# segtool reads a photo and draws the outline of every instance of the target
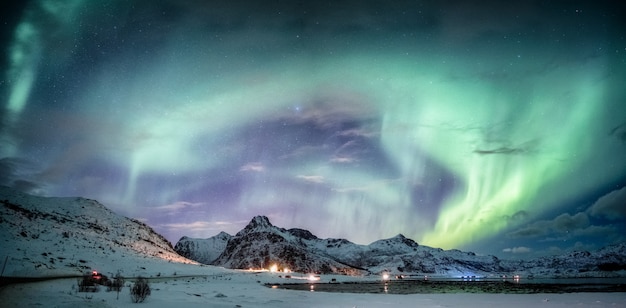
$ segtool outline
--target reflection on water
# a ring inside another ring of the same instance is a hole
[[[470,282],[506,282],[522,284],[626,284],[626,277],[598,278],[530,278],[510,276],[508,277],[492,277],[484,278],[486,277],[458,278],[438,278],[428,277],[428,280],[432,281],[449,282],[461,281]],[[415,279],[411,278],[410,281],[423,280],[421,279]]]
[[[320,292],[363,293],[406,294],[425,293],[506,293],[515,294],[548,293],[597,292],[626,292],[626,278],[608,278],[528,279],[447,279],[410,279],[369,282],[317,283],[292,283],[268,284],[267,287],[294,290],[306,290]]]

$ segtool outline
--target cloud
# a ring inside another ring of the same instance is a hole
[[[557,231],[562,232],[566,232],[573,231],[579,229],[585,228],[585,227],[589,226],[589,219],[587,214],[580,212],[572,216],[566,213],[560,215],[553,220],[552,228]]]
[[[528,247],[521,246],[519,247],[507,248],[503,249],[503,252],[510,253],[518,254],[519,253],[528,253],[532,251],[532,249]]]
[[[572,232],[583,229],[589,226],[590,223],[587,214],[580,212],[572,216],[567,213],[562,214],[551,220],[543,220],[535,222],[522,228],[507,234],[508,238],[522,238],[544,236],[553,233],[558,233],[560,234]]]
[[[366,153],[368,150],[368,146],[365,144],[356,140],[351,140],[344,143],[335,150],[334,155],[337,156],[350,156],[355,157],[360,154]]]
[[[626,186],[618,190],[615,190],[601,197],[589,208],[587,212],[591,215],[597,217],[604,217],[610,219],[622,219],[626,218]]]
[[[5,157],[0,159],[0,185],[8,186],[23,192],[32,193],[38,193],[42,186],[42,185],[30,179],[33,177],[34,167],[31,163],[26,160],[18,158]]]
[[[21,160],[13,158],[9,158],[5,157],[5,158],[0,159],[0,185],[8,185],[13,182],[15,175],[15,171],[16,167],[20,162]]]
[[[619,234],[619,232],[615,226],[611,225],[607,225],[601,226],[591,225],[591,226],[573,231],[573,236],[590,237],[600,237],[611,238],[615,235]]]
[[[504,218],[512,222],[519,222],[527,220],[529,218],[529,214],[528,212],[524,210],[520,210],[512,215],[513,216],[504,216]]]
[[[541,222],[537,222],[533,224],[509,233],[506,235],[510,238],[516,238],[537,237],[549,234],[549,230],[546,222],[542,221]]]
[[[623,219],[626,215],[626,210],[623,205],[626,204],[626,187],[613,191],[600,198],[585,212],[579,212],[574,215],[566,213],[560,215],[551,220],[545,220],[537,221],[507,234],[508,238],[532,238],[543,237],[539,242],[559,242],[568,241],[577,238],[602,238],[611,242],[622,241],[624,237],[618,225],[614,224],[598,225],[592,224],[591,218],[603,217],[616,220]]]
[[[297,178],[301,179],[308,182],[317,183],[319,184],[324,183],[325,180],[323,176],[319,175],[298,175]]]
[[[177,201],[177,202],[170,204],[165,205],[156,207],[152,209],[158,210],[169,211],[173,211],[173,212],[182,210],[188,208],[192,207],[196,207],[204,205],[205,204],[200,202],[196,203],[181,201]]]
[[[348,130],[344,130],[337,133],[338,136],[347,137],[358,137],[369,138],[374,137],[380,135],[380,134],[381,133],[368,131],[364,129],[346,129]]]
[[[243,172],[261,172],[265,171],[265,167],[262,163],[258,162],[252,162],[240,167],[240,169],[239,170]]]
[[[177,223],[161,224],[160,226],[172,229],[187,230],[197,231],[210,230],[220,230],[225,226],[229,226],[234,224],[232,222],[218,221],[213,222],[201,221],[193,221],[195,222],[181,223]]]
[[[330,160],[331,163],[343,163],[345,164],[360,161],[360,157],[367,154],[372,150],[366,142],[362,142],[358,140],[353,139],[343,143],[334,151],[333,155]]]
[[[504,154],[504,155],[508,154],[512,155],[519,154],[526,154],[534,152],[537,146],[538,142],[535,140],[530,140],[532,141],[525,142],[513,147],[507,146],[500,146],[489,149],[477,149],[472,152],[482,155],[497,154]]]
[[[177,234],[178,238],[185,236],[199,238],[205,238],[216,234],[223,231],[226,232],[238,232],[234,230],[240,229],[244,221],[235,221],[231,222],[227,221],[191,221],[189,222],[163,223],[159,224],[157,223],[153,224],[157,230],[166,230],[172,234]]]
[[[533,255],[538,256],[563,255],[576,251],[591,251],[596,250],[604,245],[600,243],[584,243],[580,241],[575,241],[577,242],[570,241],[563,243],[563,239],[558,241],[564,246],[550,246],[544,249],[532,249]],[[513,252],[509,251],[503,250],[503,252]]]
[[[481,154],[481,155],[494,154],[523,154],[527,151],[526,150],[522,148],[498,147],[500,148],[496,148],[487,150],[482,150],[478,149],[474,150],[474,153]]]
[[[170,223],[158,225],[159,227],[167,229],[171,231],[183,231],[187,234],[194,236],[198,236],[202,234],[208,233],[208,231],[213,231],[220,230],[222,225],[214,222],[198,221],[192,222]]]
[[[12,187],[20,191],[26,192],[29,193],[38,193],[38,192],[42,187],[42,186],[34,182],[23,180],[15,180],[12,185]]]
[[[339,163],[348,164],[357,161],[357,159],[352,157],[342,156],[335,156],[330,159],[330,162],[335,163]]]
[[[356,141],[354,140],[350,140],[341,145],[337,150],[336,148],[336,152],[340,152],[349,150],[351,148],[357,147],[358,145]]]

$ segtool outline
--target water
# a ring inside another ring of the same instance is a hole
[[[361,293],[413,294],[424,293],[494,293],[517,294],[548,293],[599,292],[626,292],[626,278],[579,278],[557,279],[454,279],[437,278],[439,279],[412,279],[381,281],[330,283],[294,283],[268,284],[267,287],[295,290],[322,292]]]

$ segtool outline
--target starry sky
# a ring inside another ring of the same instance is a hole
[[[320,237],[345,238],[362,245],[401,233],[426,246],[467,250],[511,258],[524,258],[579,249],[596,249],[626,239],[626,12],[616,1],[297,1],[124,1],[40,0],[2,8],[0,100],[0,184],[43,196],[80,196],[96,199],[119,214],[141,219],[174,243],[183,235],[205,238],[223,231],[235,234],[255,215],[267,215],[275,226],[306,228]]]

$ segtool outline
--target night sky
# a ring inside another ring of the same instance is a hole
[[[1,42],[0,184],[43,196],[79,196],[96,199],[118,213],[140,219],[175,243],[182,235],[205,238],[223,231],[235,234],[255,215],[267,215],[275,226],[306,228],[319,237],[346,238],[361,245],[401,233],[427,246],[468,250],[512,258],[524,258],[581,249],[596,249],[626,239],[626,13],[617,1],[329,1],[129,1],[43,0],[3,8]]]

